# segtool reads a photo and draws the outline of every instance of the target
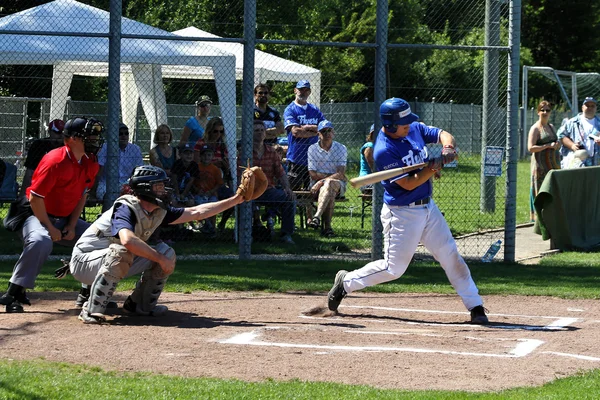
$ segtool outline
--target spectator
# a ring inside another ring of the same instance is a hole
[[[322,217],[321,235],[327,237],[334,237],[335,234],[331,226],[336,197],[344,197],[346,188],[346,174],[347,150],[345,146],[333,140],[335,134],[332,123],[326,119],[318,124],[319,141],[308,148],[308,169],[311,181],[310,191],[314,196],[318,196],[317,211],[307,225],[319,229]]]
[[[561,167],[566,168],[570,164],[576,150],[586,150],[588,157],[584,162],[585,166],[599,165],[600,156],[598,153],[600,142],[600,118],[596,117],[597,105],[597,101],[592,97],[586,97],[582,103],[582,112],[572,118],[558,130],[558,138],[562,144],[560,151],[562,156]]]
[[[195,202],[193,195],[191,191],[194,185],[194,181],[199,177],[199,171],[198,164],[193,159],[194,155],[192,146],[188,143],[181,150],[181,154],[180,159],[176,160],[171,171],[174,192],[176,197],[176,201],[183,206],[193,206]]]
[[[79,218],[87,197],[87,191],[92,187],[99,168],[95,155],[101,145],[101,134],[105,130],[99,121],[82,117],[67,121],[64,127],[64,146],[52,150],[41,160],[32,177],[31,184],[26,191],[26,195],[29,199],[33,214],[26,219],[20,233],[24,246],[23,251],[14,268],[7,291],[0,299],[0,304],[5,305],[7,313],[22,313],[24,304],[31,305],[26,295],[26,288],[33,288],[36,279],[44,263],[52,251],[54,243],[64,246],[72,247],[90,224]]]
[[[560,169],[558,154],[558,150],[560,145],[554,126],[549,123],[549,118],[552,111],[552,107],[548,101],[543,101],[538,104],[537,110],[539,118],[537,122],[532,125],[529,131],[528,142],[528,151],[532,153],[531,162],[531,177],[530,200],[530,220],[533,222],[535,218],[534,200],[537,195],[547,173],[553,169]]]
[[[317,127],[319,123],[325,119],[322,113],[315,105],[308,103],[308,98],[311,94],[310,83],[306,80],[301,80],[297,84],[294,90],[295,100],[288,105],[284,112],[284,123],[288,138],[287,161],[288,159],[288,177],[292,190],[307,190],[310,183],[310,178],[307,165],[307,153],[309,146],[317,142],[318,138],[318,132]]]
[[[360,152],[360,169],[359,176],[367,175],[373,172],[375,168],[374,167],[373,147],[374,145],[374,123],[370,128],[368,135],[367,135],[365,144],[361,147]],[[360,188],[361,193],[372,193],[373,185],[369,184],[370,185],[365,185]]]
[[[50,151],[64,145],[63,136],[63,130],[66,123],[60,119],[56,119],[51,121],[48,125],[47,131],[48,137],[35,140],[31,145],[27,153],[27,156],[24,164],[26,169],[20,194],[23,195],[26,189],[30,186],[33,173],[39,164],[44,155]]]
[[[211,107],[213,103],[210,96],[202,95],[196,103],[196,116],[190,117],[184,127],[181,138],[180,137],[179,147],[182,147],[186,144],[190,144],[193,148],[199,140],[203,138],[205,133],[205,129],[210,118],[208,116],[210,113]]]
[[[262,121],[258,120],[254,120],[253,129],[253,166],[260,166],[268,180],[268,186],[266,190],[255,202],[278,210],[281,216],[281,229],[280,238],[281,242],[288,244],[295,244],[292,238],[294,229],[295,207],[295,200],[286,175],[281,162],[281,158],[273,148],[264,142],[266,135],[266,130]],[[238,159],[238,165],[242,166],[241,160]]]
[[[224,184],[221,170],[212,163],[214,152],[209,145],[204,145],[200,150],[200,163],[198,164],[199,172],[198,178],[194,179],[194,197],[196,205],[218,201],[217,193],[219,188]],[[213,236],[215,235],[216,215],[206,220],[200,232]]]
[[[150,164],[158,167],[162,169],[170,176],[172,167],[177,159],[177,150],[170,145],[173,137],[172,132],[168,125],[164,124],[160,124],[156,129],[153,141],[156,145],[149,151]]]
[[[266,131],[266,138],[264,143],[271,145],[277,145],[277,137],[283,135],[285,131],[284,126],[278,111],[268,105],[270,93],[270,89],[265,83],[259,83],[254,89],[254,98],[255,102],[254,111],[254,119],[263,121]]]
[[[118,184],[119,188],[128,181],[135,167],[143,165],[143,159],[141,150],[139,146],[129,142],[130,135],[128,127],[124,123],[120,123],[119,128],[119,149]],[[98,162],[100,165],[100,171],[97,179],[96,199],[103,200],[106,193],[106,176],[107,172],[105,166],[107,158],[107,147],[105,142],[98,154]]]

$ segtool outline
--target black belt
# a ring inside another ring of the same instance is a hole
[[[424,205],[429,203],[430,201],[430,197],[427,197],[420,200],[418,200],[410,204],[409,205],[409,206],[416,205]]]
[[[68,215],[67,217],[63,217],[57,216],[51,214],[47,214],[49,218],[56,219],[68,218]]]

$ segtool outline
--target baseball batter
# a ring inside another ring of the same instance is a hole
[[[471,314],[471,322],[478,324],[489,323],[482,301],[467,265],[459,253],[447,223],[432,198],[432,188],[431,177],[442,168],[443,164],[454,161],[457,157],[454,137],[449,133],[439,128],[428,126],[417,122],[418,116],[412,113],[409,105],[404,99],[392,98],[383,102],[379,110],[383,129],[378,133],[374,149],[375,164],[380,171],[407,166],[428,161],[428,166],[416,172],[411,172],[382,182],[385,190],[381,216],[384,238],[384,258],[370,263],[359,269],[349,272],[342,270],[336,274],[334,284],[328,295],[328,308],[336,312],[342,300],[349,293],[371,286],[399,278],[404,274],[419,243],[422,243],[442,266],[450,282]],[[430,142],[443,144],[442,158],[431,159],[427,146]]]

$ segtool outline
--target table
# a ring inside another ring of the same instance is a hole
[[[600,244],[600,166],[563,170],[552,170],[547,175],[534,202],[537,215],[534,232],[542,235],[543,240],[552,239],[552,249],[569,250],[588,250]]]

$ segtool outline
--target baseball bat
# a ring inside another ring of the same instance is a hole
[[[350,181],[351,187],[358,188],[365,185],[372,184],[378,182],[382,180],[389,179],[403,174],[407,172],[425,167],[428,163],[420,163],[414,165],[403,167],[382,171],[380,171],[351,179]]]

